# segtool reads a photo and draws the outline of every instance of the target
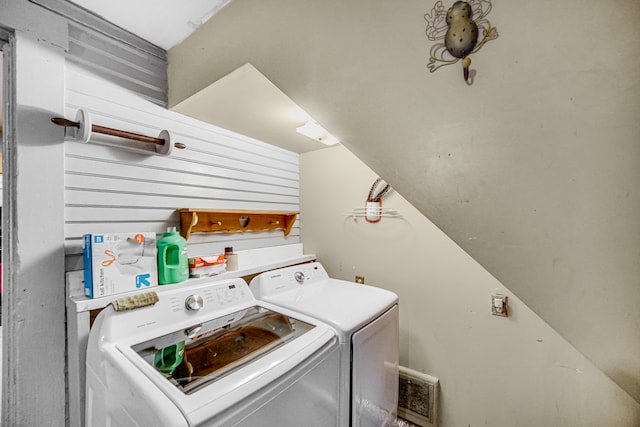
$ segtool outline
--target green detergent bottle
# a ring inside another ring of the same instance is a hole
[[[168,229],[158,241],[157,244],[158,251],[157,255],[158,259],[158,281],[160,285],[178,283],[187,280],[189,276],[188,256],[186,247],[187,243],[185,239],[177,232],[175,227],[169,227]]]

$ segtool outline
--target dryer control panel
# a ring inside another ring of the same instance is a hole
[[[279,269],[269,273],[264,273],[254,278],[249,285],[254,296],[259,299],[265,296],[273,295],[293,289],[297,288],[302,285],[307,285],[330,279],[322,265],[318,262],[314,263],[303,264]]]

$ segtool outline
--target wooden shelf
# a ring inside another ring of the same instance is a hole
[[[252,231],[272,231],[282,229],[287,237],[296,219],[298,212],[264,211],[242,210],[212,210],[202,209],[186,208],[177,210],[180,215],[180,233],[187,240],[192,232],[217,232],[228,233]]]

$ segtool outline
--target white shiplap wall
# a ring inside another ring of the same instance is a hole
[[[65,142],[65,246],[68,257],[76,258],[81,252],[81,236],[86,233],[149,231],[161,233],[169,226],[180,227],[176,208],[233,209],[299,211],[299,155],[253,139],[239,135],[162,108],[125,89],[104,80],[68,62],[66,75],[65,116],[73,121],[79,108],[90,111],[92,123],[156,137],[163,128],[172,131],[175,140],[188,145],[184,150],[174,149],[171,156],[150,155],[93,143]],[[226,246],[241,250],[296,243],[300,241],[299,218],[288,237],[284,237],[283,231],[224,234],[196,234],[189,238],[188,249],[191,256],[218,253]]]

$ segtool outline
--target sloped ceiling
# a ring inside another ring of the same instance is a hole
[[[166,50],[178,44],[232,0],[190,0],[186,2],[179,2],[172,0],[112,0],[108,1],[98,0],[70,0],[70,2],[82,7],[112,23]]]
[[[601,2],[530,0],[496,1],[488,17],[501,35],[472,56],[473,85],[464,83],[460,63],[431,72],[426,68],[432,43],[426,37],[424,16],[436,3],[413,0],[400,2],[281,0],[245,0],[230,3],[182,44],[169,51],[169,104],[175,105],[248,62],[333,133],[359,157],[640,403],[640,166],[640,80],[636,79],[640,63],[639,33],[640,3],[633,1]]]
[[[324,144],[297,133],[296,129],[311,120],[310,116],[281,91],[254,67],[247,63],[181,102],[173,106],[172,110],[247,136],[266,142],[297,153],[301,153],[326,148]]]

